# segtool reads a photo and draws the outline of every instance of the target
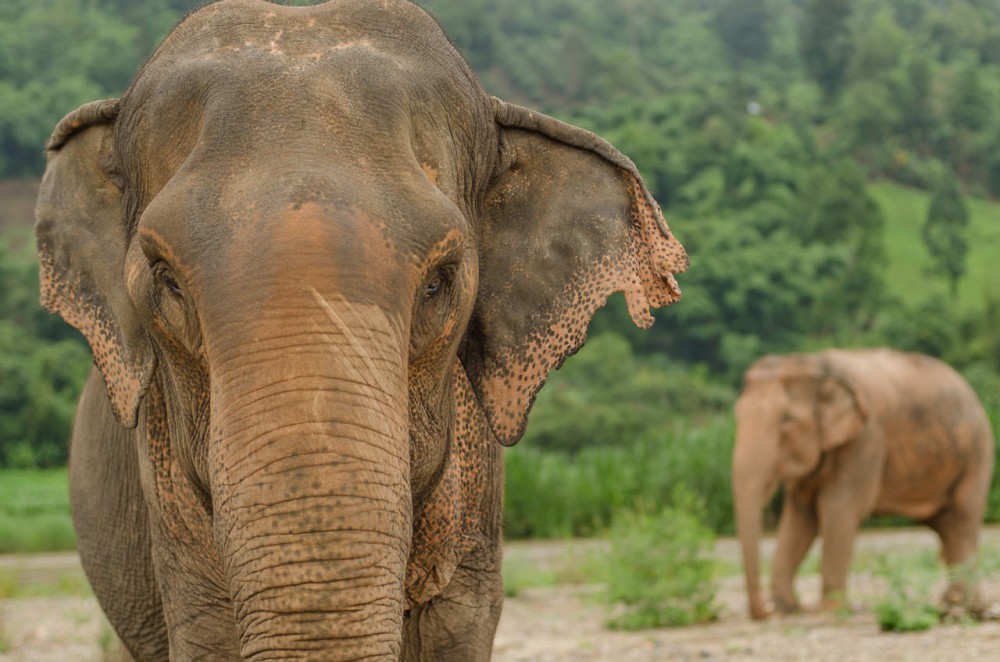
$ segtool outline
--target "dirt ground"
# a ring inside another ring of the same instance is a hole
[[[720,617],[718,622],[704,626],[625,633],[611,631],[602,626],[608,612],[594,599],[598,588],[588,583],[524,588],[507,600],[494,644],[495,662],[639,662],[728,660],[866,662],[1000,660],[1000,622],[994,621],[971,625],[940,625],[924,633],[888,634],[879,633],[872,607],[885,588],[881,580],[869,573],[854,572],[848,589],[854,609],[853,615],[805,614],[755,624],[746,618],[742,580],[735,575],[722,579],[719,593]],[[21,597],[4,600],[0,613],[0,662],[104,661],[111,642],[110,631],[92,597]],[[48,555],[40,557],[0,558],[0,577],[14,578],[22,584],[74,585],[81,571],[74,555]],[[601,544],[593,542],[562,542],[554,543],[511,543],[506,547],[507,562],[542,571],[573,563]],[[864,533],[858,544],[858,554],[905,553],[936,549],[936,539],[928,530],[908,529]],[[819,576],[812,574],[799,579],[799,592],[806,605],[815,601],[819,593]],[[724,539],[717,544],[717,556],[726,563],[738,563],[736,541]],[[982,587],[986,598],[1000,601],[1000,577],[988,577]],[[1000,549],[1000,528],[991,528],[984,533],[984,544]]]

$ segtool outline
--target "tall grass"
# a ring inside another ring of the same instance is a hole
[[[573,456],[562,453],[541,451],[528,446],[518,446],[506,452],[505,531],[510,538],[591,536],[606,530],[617,512],[641,507],[671,505],[674,486],[683,483],[705,502],[706,523],[716,532],[732,532],[732,497],[729,483],[733,425],[729,417],[720,417],[696,427],[680,422],[661,435],[614,447],[590,447]]]
[[[0,470],[0,553],[31,553],[47,551],[63,551],[75,549],[76,541],[70,513],[67,477],[67,470],[62,468],[50,470]]]

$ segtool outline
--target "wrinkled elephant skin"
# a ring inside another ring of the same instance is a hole
[[[630,160],[589,132],[487,96],[432,18],[404,0],[340,0],[310,7],[289,7],[253,0],[224,0],[195,11],[173,30],[120,99],[91,102],[70,113],[52,132],[36,225],[43,303],[86,335],[96,362],[78,408],[71,450],[71,495],[81,557],[97,597],[127,648],[138,660],[322,659],[488,660],[502,601],[500,570],[502,448],[521,437],[532,402],[548,373],[582,345],[590,318],[612,292],[623,291],[637,326],[651,325],[650,307],[669,305],[681,295],[674,277],[688,261]]]
[[[764,357],[753,364],[745,375],[743,390],[735,408],[736,434],[732,471],[737,524],[743,557],[750,614],[756,620],[770,614],[760,584],[759,542],[764,508],[782,484],[785,495],[770,574],[774,609],[785,614],[800,609],[793,585],[796,571],[817,536],[822,539],[822,609],[844,605],[854,540],[862,520],[872,514],[903,516],[929,525],[941,538],[941,554],[954,580],[943,595],[946,606],[976,612],[982,607],[972,577],[980,529],[993,470],[993,436],[987,416],[974,391],[952,368],[930,357],[884,349],[865,350],[827,350],[819,353]]]

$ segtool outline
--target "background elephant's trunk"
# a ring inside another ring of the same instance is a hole
[[[405,348],[401,334],[378,307],[339,302],[333,306],[317,296],[305,306],[314,317],[285,312],[268,337],[258,330],[240,346],[220,349],[212,381],[213,442],[209,454],[216,543],[231,591],[245,659],[396,660],[399,654],[403,612],[403,584],[411,527]]]
[[[768,613],[760,579],[760,541],[762,533],[763,509],[777,489],[776,481],[772,480],[774,459],[774,453],[750,439],[741,439],[738,434],[733,461],[732,479],[737,530],[742,555],[749,610],[752,619],[759,620],[766,618]]]

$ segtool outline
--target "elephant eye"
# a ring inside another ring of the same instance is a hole
[[[440,270],[426,283],[424,293],[424,299],[430,299],[434,298],[444,291],[447,286],[449,278],[447,270]]]
[[[179,286],[175,279],[169,275],[164,276],[164,283],[167,288],[174,294],[178,296],[182,293]]]
[[[182,295],[182,291],[175,277],[167,266],[160,262],[156,267],[155,272],[158,280],[169,292],[175,296],[179,297]]]

